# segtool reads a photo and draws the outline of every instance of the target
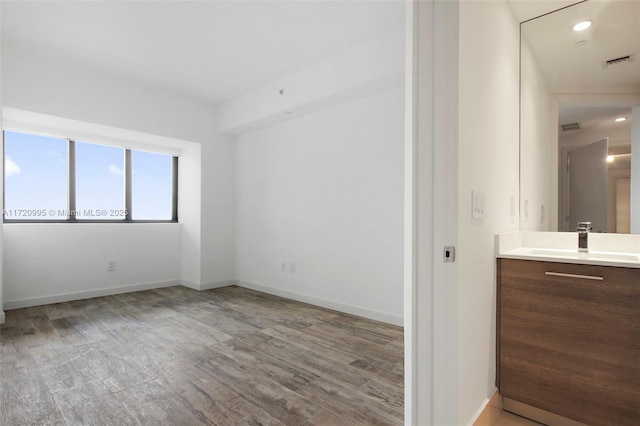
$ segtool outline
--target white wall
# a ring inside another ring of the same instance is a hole
[[[245,285],[366,316],[402,324],[403,310],[403,187],[404,101],[402,88],[397,88],[313,114],[238,136],[236,157],[236,278]],[[296,272],[290,272],[290,262],[296,263]],[[284,261],[287,271],[280,270]]]
[[[141,82],[132,81],[106,74],[102,70],[89,67],[65,57],[60,57],[25,46],[4,43],[2,47],[3,67],[2,77],[4,85],[3,106],[62,117],[201,143],[210,141],[215,134],[215,124],[212,120],[215,110],[206,104],[148,86]]]
[[[640,186],[636,183],[640,181],[638,178],[640,175],[640,162],[636,161],[633,161],[631,167],[631,211],[636,214],[631,216],[631,233],[640,233],[640,221],[636,212],[640,212]],[[631,150],[633,158],[637,158],[636,152],[640,151],[640,104],[632,107]]]
[[[235,142],[231,136],[225,135],[218,135],[212,143],[202,144],[202,203],[201,207],[202,213],[201,233],[202,237],[201,256],[202,260],[201,271],[201,288],[211,288],[228,284],[235,278],[235,151]]]
[[[218,135],[215,128],[215,109],[207,104],[149,86],[142,82],[129,81],[52,54],[35,50],[26,46],[16,46],[5,43],[2,47],[2,78],[5,89],[2,101],[4,106],[49,115],[199,143],[202,147],[193,147],[185,150],[180,169],[179,213],[182,233],[172,243],[167,239],[157,242],[182,247],[183,251],[177,255],[183,274],[168,273],[161,281],[172,280],[185,276],[186,284],[198,288],[227,280],[233,270],[233,194],[222,182],[233,182],[233,144],[229,139]],[[21,284],[14,273],[11,283],[4,288],[5,294],[15,294],[13,287]],[[140,263],[145,263],[145,251],[131,252]],[[89,252],[75,261],[90,263],[94,261]],[[116,234],[122,230],[118,224],[107,225]],[[96,289],[99,283],[87,283],[86,292]],[[16,232],[31,232],[29,227],[37,224],[16,228]],[[202,185],[203,177],[214,184]],[[140,229],[129,227],[134,236]],[[50,295],[43,288],[42,296]],[[10,244],[5,250],[13,251]],[[59,225],[70,228],[74,225]]]
[[[182,225],[181,243],[182,247],[181,256],[181,276],[183,285],[197,289],[201,282],[201,267],[202,263],[201,250],[202,209],[201,204],[202,183],[201,174],[201,157],[202,145],[196,145],[182,150],[179,160],[178,205],[179,220]]]
[[[458,151],[459,57],[459,5],[457,1],[435,2],[419,1],[414,6],[413,56],[411,63],[412,94],[407,94],[407,105],[412,105],[413,113],[407,117],[408,131],[407,160],[407,197],[411,202],[407,204],[407,217],[413,216],[412,228],[406,237],[410,240],[406,254],[412,264],[407,269],[407,283],[412,297],[407,299],[406,307],[413,315],[406,320],[405,337],[409,341],[405,358],[412,377],[407,378],[405,420],[409,424],[431,424],[438,425],[459,424],[458,365],[457,353],[458,343],[458,263],[443,262],[443,246],[457,246],[458,232]]]
[[[194,146],[183,150],[180,157],[179,206],[180,221],[183,225],[182,240],[182,284],[195,289],[203,290],[232,284],[235,277],[235,160],[235,144],[229,135],[217,135],[212,142]]]
[[[403,79],[404,33],[400,30],[385,33],[365,41],[336,55],[314,64],[310,67],[287,74],[270,83],[220,105],[217,117],[220,131],[234,133],[239,133],[285,121],[291,118],[288,112],[293,112],[295,118],[328,108],[378,92],[399,86]]]
[[[459,403],[457,424],[468,424],[495,389],[495,329],[496,281],[494,251],[494,233],[519,230],[518,219],[512,220],[510,213],[510,197],[518,197],[519,129],[519,25],[506,1],[461,1],[460,6],[459,85],[458,198],[459,202],[458,221],[458,366],[458,386]],[[472,219],[471,190],[483,191],[486,196],[485,219]]]
[[[2,227],[0,227],[0,324],[5,322],[5,315],[3,309],[3,267],[2,263],[3,255],[3,246]],[[0,53],[0,124],[2,121],[2,85],[2,56]],[[4,176],[4,160],[0,162],[0,176]],[[0,2],[0,46],[2,41],[1,32],[1,16],[2,2]],[[1,201],[0,199],[0,206],[4,211],[4,198],[3,196]]]
[[[551,97],[546,78],[537,64],[535,57],[527,40],[523,36],[521,53],[522,73],[522,79],[521,83],[522,91],[520,103],[522,112],[521,123],[521,158],[520,167],[521,191],[520,195],[521,230],[534,231],[547,231],[556,226],[557,220],[557,192],[553,189],[552,178],[557,167],[557,155],[553,155],[552,149],[553,133],[556,129],[552,129],[551,120],[552,108]],[[544,206],[544,218],[541,213],[541,206]]]
[[[4,269],[5,290],[4,299],[5,308],[10,309],[74,299],[179,284],[180,280],[180,224],[126,224],[122,225],[102,224],[10,224],[4,226],[4,240],[5,244]],[[107,261],[116,260],[116,271],[107,272]]]

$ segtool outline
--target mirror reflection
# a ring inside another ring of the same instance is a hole
[[[560,106],[558,115],[559,125],[558,133],[559,183],[559,231],[575,231],[575,224],[583,218],[588,218],[592,223],[594,232],[630,233],[630,213],[631,144],[631,108],[617,107],[590,107]]]
[[[640,233],[640,61],[640,1],[585,1],[521,24],[521,230],[574,231],[579,221],[591,221],[595,232]]]

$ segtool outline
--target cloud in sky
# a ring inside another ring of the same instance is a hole
[[[13,175],[21,173],[21,169],[18,164],[13,161],[9,156],[5,156],[5,165],[4,163],[5,171],[5,177],[9,177]]]
[[[116,165],[114,164],[112,164],[108,166],[108,171],[117,176],[123,175],[124,173],[124,171]]]

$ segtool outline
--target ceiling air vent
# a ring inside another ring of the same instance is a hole
[[[624,56],[604,61],[602,63],[603,68],[610,68],[612,67],[630,63],[634,61],[635,57],[635,55],[627,55],[625,56]]]
[[[580,124],[579,122],[576,122],[572,123],[562,124],[561,127],[563,131],[567,131],[576,130],[580,129]]]

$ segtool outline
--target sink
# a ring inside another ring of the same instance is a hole
[[[565,257],[570,256],[568,257],[577,256],[582,253],[575,251],[569,250],[549,249],[531,249],[529,253],[537,255],[554,256]]]
[[[571,258],[579,259],[600,260],[623,261],[632,261],[636,262],[640,261],[640,255],[626,253],[604,252],[600,252],[592,251],[587,253],[570,250],[550,249],[531,249],[528,253],[535,255],[554,257]]]

